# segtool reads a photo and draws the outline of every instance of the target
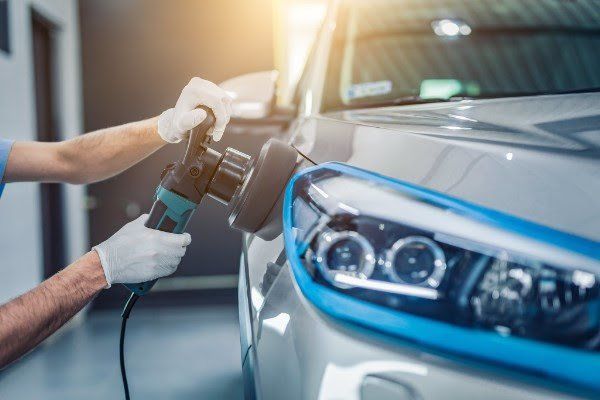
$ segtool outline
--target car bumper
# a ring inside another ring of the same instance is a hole
[[[292,272],[286,264],[281,270],[265,297],[253,323],[252,343],[245,359],[245,370],[252,370],[245,379],[251,379],[259,399],[358,399],[362,400],[409,399],[530,399],[564,399],[581,398],[567,387],[557,386],[554,383],[491,367],[458,361],[424,351],[408,343],[402,343],[364,329],[342,324],[321,313],[304,297],[295,283]]]

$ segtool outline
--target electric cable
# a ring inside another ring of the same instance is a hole
[[[127,379],[125,366],[124,351],[124,343],[126,327],[129,316],[133,307],[140,296],[132,292],[124,307],[121,315],[122,317],[119,346],[120,368],[122,381],[125,397],[126,400],[130,400],[129,389]]]

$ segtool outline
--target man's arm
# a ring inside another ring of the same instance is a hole
[[[231,111],[231,98],[214,83],[194,77],[184,88],[174,108],[167,110],[158,117],[92,132],[63,142],[53,143],[31,142],[15,142],[10,153],[4,176],[4,182],[28,181],[83,183],[91,183],[103,180],[116,175],[142,160],[166,144],[180,142],[184,137],[186,132],[199,124],[207,116],[204,111],[195,107],[202,105],[212,108],[216,121],[212,134],[215,140],[219,140],[228,122]]]
[[[69,266],[27,293],[0,307],[0,369],[17,359],[34,347],[54,332],[85,306],[97,293],[108,285],[98,255],[95,251],[91,251]]]
[[[186,233],[178,234],[154,230],[144,226],[149,215],[145,214],[126,225],[104,242],[98,245],[74,263],[42,283],[38,287],[0,307],[0,369],[22,356],[59,328],[81,309],[102,289],[116,283],[131,283],[148,281],[172,274],[177,268],[191,241],[190,235]]]
[[[42,142],[15,142],[10,153],[4,176],[4,182],[29,181],[83,183],[90,183],[106,179],[120,173],[148,156],[167,143],[157,134],[157,117],[147,120],[136,122],[92,132],[63,142],[54,143]]]

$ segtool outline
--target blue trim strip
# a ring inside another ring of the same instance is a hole
[[[511,336],[505,337],[492,332],[461,327],[393,310],[348,296],[314,282],[301,261],[292,232],[292,206],[294,185],[299,178],[317,170],[328,169],[387,185],[427,202],[443,206],[453,211],[492,225],[516,232],[600,260],[600,245],[595,242],[529,222],[410,184],[339,163],[328,163],[306,169],[293,176],[286,189],[283,210],[283,222],[286,253],[298,284],[303,294],[322,311],[332,317],[371,328],[436,349],[486,361],[519,368],[535,373],[573,383],[600,392],[600,353],[588,352]]]

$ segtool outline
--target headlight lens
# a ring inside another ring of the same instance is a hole
[[[302,269],[314,284],[330,289],[341,295],[374,305],[397,315],[409,314],[464,328],[461,332],[487,331],[497,338],[526,338],[533,341],[576,350],[578,354],[588,354],[600,361],[600,244],[558,232],[421,189],[338,164],[329,164],[304,173],[294,179],[286,197],[286,247],[291,244]],[[360,323],[370,323],[368,317]]]
[[[418,285],[425,285],[436,289],[440,284],[444,276],[446,268],[445,254],[441,248],[432,240],[423,236],[411,236],[397,240],[387,252],[385,266],[390,280],[394,282]]]
[[[325,231],[319,235],[315,246],[317,249],[314,260],[322,276],[334,285],[340,287],[346,288],[348,287],[336,281],[337,276],[342,275],[362,279],[368,279],[372,275],[375,265],[375,254],[373,248],[370,243],[365,237],[354,231]]]

